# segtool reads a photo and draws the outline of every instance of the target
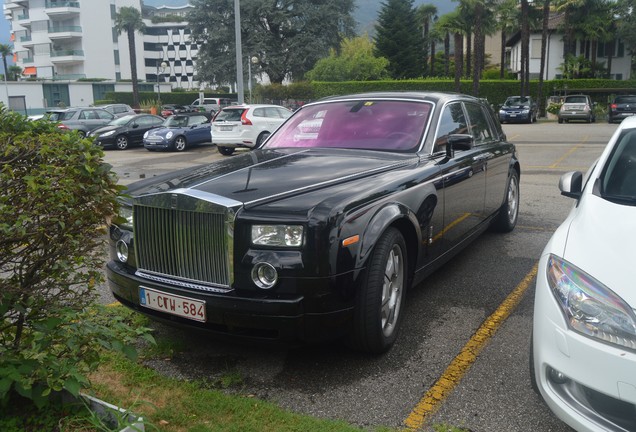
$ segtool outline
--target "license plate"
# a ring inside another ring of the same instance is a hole
[[[510,114],[510,117],[515,117],[518,115],[514,114]]]
[[[220,126],[219,129],[221,131],[231,131],[233,128],[233,126]]]
[[[149,308],[185,318],[202,322],[206,322],[206,314],[205,301],[200,300],[167,293],[146,287],[140,287],[139,290],[140,305]]]

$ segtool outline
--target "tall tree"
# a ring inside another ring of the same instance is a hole
[[[389,62],[384,58],[378,58],[373,55],[373,44],[367,35],[353,38],[344,39],[341,44],[339,52],[334,49],[331,50],[329,57],[318,60],[313,69],[307,72],[305,76],[310,80],[315,81],[330,81],[334,82],[343,81],[360,81],[377,80],[388,77],[387,67]]]
[[[497,22],[501,35],[500,66],[500,79],[505,79],[506,63],[506,42],[509,35],[518,30],[519,26],[519,11],[517,7],[517,0],[502,0],[497,7]]]
[[[547,44],[549,33],[550,4],[550,0],[543,0],[542,27],[541,50],[540,73],[537,91],[537,98],[539,105],[539,110],[540,116],[544,116],[546,107],[543,95],[543,89],[545,70],[546,64]]]
[[[142,19],[141,12],[137,9],[133,7],[121,7],[115,17],[115,29],[120,36],[124,31],[127,35],[131,69],[131,74],[133,98],[133,108],[139,108],[139,95],[137,69],[137,60],[135,44],[135,32],[143,33],[146,27]]]
[[[5,44],[0,44],[0,55],[2,58],[3,65],[4,69],[3,68],[5,79],[9,80],[9,74],[7,62],[7,56],[11,55],[13,51],[13,49],[11,45]]]
[[[430,24],[435,21],[437,16],[437,6],[430,4],[421,4],[416,11],[418,21],[422,24],[423,48],[423,53],[424,62],[423,66],[425,71],[428,71],[428,58],[432,63],[434,54],[434,45],[435,41],[433,37],[431,37]],[[429,46],[431,49],[429,52]]]
[[[528,0],[521,0],[521,18],[522,22],[521,29],[521,69],[520,92],[521,96],[529,96],[529,51],[530,29],[530,19],[529,4]]]
[[[376,26],[376,35],[374,39],[376,47],[376,56],[385,58],[389,60],[389,71],[392,77],[398,79],[423,77],[423,41],[412,0],[387,0],[381,8]]]
[[[257,62],[252,65],[252,73],[265,73],[273,83],[282,83],[285,78],[299,79],[315,65],[316,61],[329,55],[330,48],[337,49],[344,38],[354,36],[354,21],[351,15],[354,7],[354,0],[291,0],[281,1],[259,0],[240,0],[242,52],[246,54],[244,60],[255,58]],[[234,0],[191,0],[192,10],[187,17],[190,24],[191,36],[199,45],[196,73],[198,81],[214,84],[231,84],[236,82],[236,55],[234,12]]]

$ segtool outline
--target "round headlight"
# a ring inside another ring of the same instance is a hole
[[[257,263],[254,267],[251,274],[253,282],[260,288],[265,289],[269,289],[273,287],[276,283],[278,279],[278,275],[276,270],[271,264],[267,263]]]
[[[116,249],[117,257],[121,262],[126,263],[128,259],[129,255],[129,251],[128,246],[126,242],[122,240],[118,240],[116,244]]]

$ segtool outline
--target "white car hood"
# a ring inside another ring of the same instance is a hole
[[[636,206],[621,205],[613,203],[587,192],[579,204],[578,208],[574,209],[562,227],[568,230],[562,257],[595,278],[613,291],[626,301],[632,308],[636,308]]]

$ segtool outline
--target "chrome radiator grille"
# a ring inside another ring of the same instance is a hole
[[[178,282],[182,285],[205,290],[209,289],[215,291],[211,286],[229,288],[231,281],[231,253],[226,214],[190,211],[142,206],[135,205],[134,210],[134,234],[138,268],[142,275]]]

